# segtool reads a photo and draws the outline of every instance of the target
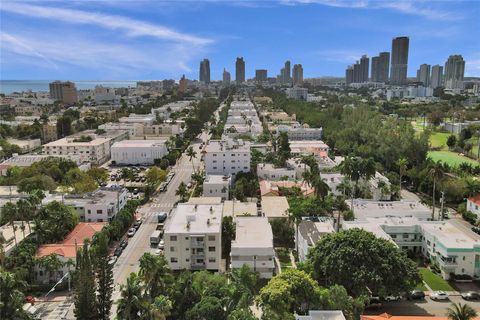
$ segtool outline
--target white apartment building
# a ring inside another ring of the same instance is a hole
[[[41,146],[41,140],[39,139],[34,139],[24,140],[8,138],[7,142],[13,145],[16,145],[21,148],[22,152],[23,153],[27,153]]]
[[[298,232],[295,236],[296,247],[298,251],[298,256],[300,261],[305,261],[307,257],[309,250],[324,236],[331,233],[334,233],[333,222],[331,219],[324,217],[319,217],[324,219],[320,221],[314,221],[304,220],[299,223],[298,228]]]
[[[92,141],[86,141],[82,142],[79,137],[71,136],[47,143],[43,147],[43,154],[55,156],[59,155],[68,156],[72,155],[80,157],[81,161],[90,162],[96,164],[101,164],[107,161],[110,157],[110,153],[111,139],[104,137],[92,137]]]
[[[259,163],[257,166],[257,175],[259,179],[266,180],[276,181],[283,180],[294,180],[298,179],[296,172],[294,169],[286,167],[277,167],[270,163]]]
[[[229,193],[232,180],[230,176],[216,175],[206,175],[203,185],[203,197],[219,197],[223,200],[229,200]]]
[[[275,254],[273,246],[273,235],[272,230],[267,218],[261,217],[235,217],[236,229],[235,239],[231,245],[231,269],[241,268],[245,264],[252,270],[259,273],[260,277],[268,279],[273,277],[275,267],[274,258]]]
[[[119,103],[120,101],[120,96],[116,95],[115,93],[115,89],[113,88],[108,87],[104,87],[100,85],[97,85],[94,90],[95,102],[98,103],[110,102],[115,103]]]
[[[165,244],[165,256],[171,270],[220,270],[221,256],[221,225],[223,206],[222,204],[200,204],[180,203],[172,212],[172,214],[165,227],[165,232],[164,236]]]
[[[420,202],[403,200],[399,201],[380,201],[361,199],[353,199],[353,206],[354,214],[356,219],[379,218],[399,217],[404,218],[412,217],[421,220],[427,220],[431,218],[431,209]],[[351,207],[351,201],[347,199],[346,203]]]
[[[126,205],[128,190],[122,187],[116,187],[112,186],[110,187],[103,187],[98,189],[92,193],[88,193],[84,195],[66,195],[62,198],[65,205],[72,206],[78,213],[81,221],[86,222],[110,222],[122,208]]]
[[[158,108],[154,109],[151,110],[151,114],[156,118],[157,117],[163,119],[167,119],[170,117],[171,113],[178,112],[179,112],[188,107],[191,105],[192,101],[177,101],[175,102],[169,103]]]
[[[111,148],[111,158],[116,164],[125,165],[153,165],[155,161],[160,159],[167,155],[168,151],[165,144],[165,140],[126,140],[114,143]]]
[[[477,216],[477,219],[480,218],[480,195],[476,195],[478,196],[471,197],[467,199],[467,203],[466,208],[467,210],[473,213]]]
[[[288,98],[294,99],[297,100],[302,100],[306,101],[308,96],[308,89],[299,87],[294,87],[292,88],[287,88],[286,93]]]
[[[230,139],[224,140],[210,140],[205,149],[205,156],[204,160],[205,166],[205,173],[208,175],[235,175],[239,172],[246,172],[250,171],[250,165],[251,155],[249,145],[244,141],[240,139],[236,140]]]
[[[120,123],[138,123],[143,124],[152,125],[155,120],[156,120],[154,115],[148,114],[135,114],[131,113],[128,117],[121,117],[119,120]]]
[[[449,279],[451,272],[458,275],[465,274],[474,277],[480,277],[480,237],[474,234],[468,235],[452,223],[447,221],[423,221],[416,218],[408,217],[404,218],[400,217],[388,217],[386,218],[371,218],[357,221],[347,221],[343,222],[343,229],[360,228],[373,233],[378,237],[383,238],[394,243],[403,250],[409,250],[430,259],[431,263],[438,264],[444,279]]]
[[[318,140],[322,139],[323,128],[310,128],[306,126],[296,125],[278,125],[277,128],[277,136],[282,132],[286,132],[289,140]]]

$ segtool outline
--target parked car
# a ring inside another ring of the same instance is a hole
[[[165,243],[163,239],[161,239],[158,245],[158,249],[164,249]]]
[[[409,300],[418,300],[425,299],[425,293],[423,291],[419,290],[413,290],[408,297]]]
[[[120,246],[116,248],[114,252],[114,256],[119,257],[123,251],[123,248]]]
[[[462,293],[461,295],[463,299],[468,300],[480,300],[480,293],[473,291],[468,291],[470,292]]]
[[[141,177],[141,182],[146,182],[146,177]]]
[[[448,293],[447,293],[443,291],[434,291],[431,295],[430,293],[430,298],[433,300],[447,300],[449,297]]]
[[[140,177],[136,177],[135,180],[135,182],[140,182],[141,180],[141,178]]]
[[[383,299],[386,299],[384,300],[389,302],[392,301],[398,301],[402,299],[402,297],[400,296],[396,296],[390,295],[392,296],[387,296]]]
[[[121,241],[119,245],[122,249],[125,249],[126,248],[128,244],[128,240],[126,239],[125,239]]]
[[[130,228],[127,233],[128,238],[129,237],[133,237],[135,235],[136,231],[136,229],[134,228]]]
[[[162,249],[157,249],[154,251],[154,255],[160,256],[158,255],[163,255],[164,250]]]
[[[136,187],[133,191],[133,194],[136,195],[139,193],[139,189],[137,188]]]
[[[480,228],[479,227],[475,227],[475,226],[471,228],[472,231],[478,234],[480,234]]]
[[[374,297],[370,297],[368,303],[367,301],[366,309],[379,309],[383,306],[382,305],[381,301],[379,297],[373,296]]]
[[[164,223],[166,220],[168,216],[167,212],[159,212],[157,216],[158,222],[160,223]]]

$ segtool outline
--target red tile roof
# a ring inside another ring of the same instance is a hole
[[[80,223],[68,234],[64,240],[56,244],[48,244],[42,245],[37,249],[36,257],[40,257],[47,256],[51,254],[56,254],[63,257],[68,258],[76,258],[76,248],[81,247],[86,239],[92,240],[94,234],[101,231],[106,224],[105,222],[98,222],[96,223]]]
[[[478,205],[480,205],[480,194],[469,198],[468,199],[469,201],[473,202]]]

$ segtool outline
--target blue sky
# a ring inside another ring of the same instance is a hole
[[[337,0],[229,1],[113,1],[0,1],[1,34],[0,78],[4,80],[17,79],[34,79],[111,80],[179,78],[183,74],[192,79],[197,79],[199,61],[206,57],[210,59],[212,79],[219,79],[225,66],[234,75],[235,57],[245,57],[247,77],[253,77],[255,69],[267,68],[270,76],[276,76],[286,59],[303,64],[305,77],[328,76],[343,76],[345,68],[363,54],[374,55],[381,51],[390,51],[392,37],[406,35],[410,37],[409,76],[414,76],[419,65],[423,63],[443,65],[450,54],[462,54],[466,61],[466,76],[480,76],[480,1],[411,1],[363,0],[357,1]]]

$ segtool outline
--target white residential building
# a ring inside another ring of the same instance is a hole
[[[72,206],[78,213],[81,221],[88,222],[110,222],[122,208],[126,205],[128,190],[122,187],[116,187],[112,186],[110,187],[103,187],[98,189],[92,193],[88,193],[84,195],[66,195],[62,198],[65,205]]]
[[[16,145],[21,148],[22,152],[23,153],[27,153],[41,146],[41,141],[40,139],[36,139],[24,140],[8,138],[7,142],[13,145]]]
[[[172,212],[172,214],[165,227],[165,256],[171,270],[220,270],[221,260],[221,225],[223,206],[222,204],[200,204],[180,203]]]
[[[295,315],[295,320],[346,320],[346,319],[341,310],[309,310],[309,315]]]
[[[231,265],[232,269],[236,269],[246,265],[252,270],[259,273],[260,278],[272,279],[275,268],[274,259],[273,235],[272,230],[267,218],[261,217],[237,217],[235,220],[236,228],[235,239],[231,245]]]
[[[292,88],[287,88],[286,94],[287,92],[287,97],[293,99],[298,100],[302,100],[306,101],[308,96],[308,88],[294,87]]]
[[[224,200],[229,200],[229,193],[232,180],[230,176],[216,175],[206,175],[203,185],[203,197],[220,197]]]
[[[354,199],[353,204],[354,215],[356,219],[378,218],[393,217],[404,217],[402,218],[413,217],[422,220],[427,220],[431,218],[431,209],[425,205],[417,201],[408,201],[404,200],[398,201],[380,201],[360,199]],[[346,203],[351,207],[351,201],[347,199]]]
[[[288,136],[289,140],[318,140],[322,139],[323,128],[310,128],[306,126],[296,125],[277,125],[277,135],[282,132],[286,132]]]
[[[128,117],[123,117],[119,119],[120,124],[121,123],[138,123],[143,124],[152,125],[155,120],[156,120],[154,115],[148,114],[135,114],[131,113]]]
[[[299,223],[298,228],[298,232],[296,235],[296,247],[298,251],[298,257],[300,261],[306,260],[309,250],[325,235],[336,232],[333,227],[333,222],[330,218],[326,218],[321,221],[314,221],[304,220]],[[324,218],[323,216],[318,218]]]
[[[226,140],[210,140],[205,149],[205,156],[204,160],[205,166],[205,173],[208,175],[235,175],[239,172],[246,172],[250,171],[250,163],[251,155],[249,145],[240,139],[236,140],[228,139]]]
[[[169,118],[171,114],[175,112],[179,112],[188,107],[192,104],[192,101],[179,101],[175,102],[169,103],[158,108],[154,109],[151,110],[151,114],[156,118],[157,117],[164,120]]]
[[[295,180],[298,178],[295,170],[290,168],[281,167],[277,167],[270,163],[259,163],[257,166],[257,175],[259,179],[266,180],[276,181],[281,180]]]
[[[467,199],[467,203],[466,208],[467,210],[473,213],[477,216],[477,219],[480,218],[480,195],[476,195],[478,196],[471,197]]]
[[[90,163],[101,164],[107,161],[110,157],[110,153],[111,139],[104,137],[93,137],[91,141],[86,141],[82,142],[78,137],[66,137],[46,144],[42,147],[45,154],[55,156],[59,155],[68,156],[72,155],[80,157],[81,161],[92,162]]]
[[[125,140],[120,142],[116,142],[111,148],[111,159],[115,164],[126,165],[153,165],[155,161],[160,159],[167,155],[168,151],[165,144],[165,140]]]

